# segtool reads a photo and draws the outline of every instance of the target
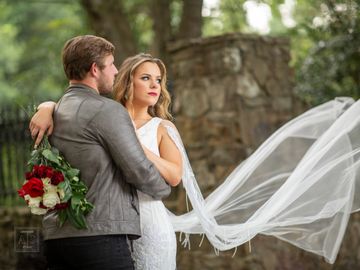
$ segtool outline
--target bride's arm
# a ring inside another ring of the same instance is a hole
[[[157,168],[161,175],[166,181],[166,182],[172,186],[177,186],[181,182],[182,172],[182,160],[181,155],[179,150],[173,141],[170,137],[165,127],[161,123],[158,129],[158,134],[160,138],[159,147],[160,157],[156,155],[149,150],[143,146],[144,151],[148,159],[153,162],[156,168]]]
[[[47,101],[49,102],[44,102],[40,104],[37,108],[37,111],[31,119],[29,126],[32,138],[35,140],[35,148],[40,143],[45,133],[50,136],[53,130],[53,120],[52,116],[56,103],[51,101]]]

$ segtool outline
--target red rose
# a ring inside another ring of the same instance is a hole
[[[27,194],[23,187],[21,188],[17,191],[19,196],[23,198],[25,198],[23,197]]]
[[[26,180],[28,180],[34,177],[34,173],[32,172],[26,172],[25,175]]]
[[[33,168],[33,172],[36,177],[41,178],[51,178],[53,174],[53,169],[51,167],[43,165],[35,165]]]
[[[53,168],[50,167],[46,167],[45,176],[45,177],[50,178],[52,178],[53,174],[54,174],[54,172]]]
[[[58,171],[55,171],[52,176],[51,180],[51,184],[54,185],[58,185],[59,183],[64,181],[64,177],[62,172]]]
[[[39,165],[34,165],[32,172],[35,177],[39,177]]]
[[[35,197],[42,196],[44,193],[43,187],[44,188],[42,180],[41,180],[37,178],[31,178],[26,182],[18,192],[21,197],[22,197],[28,194],[29,196],[34,198]]]

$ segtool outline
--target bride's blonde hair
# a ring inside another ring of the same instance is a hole
[[[167,77],[166,76],[166,68],[163,62],[159,59],[153,57],[149,54],[140,53],[134,56],[127,58],[121,65],[114,84],[114,99],[120,103],[125,106],[128,101],[131,105],[132,103],[134,92],[133,78],[136,68],[145,62],[149,62],[154,63],[159,67],[161,74],[161,89],[159,98],[156,104],[148,108],[148,113],[153,117],[159,117],[165,119],[172,120],[172,116],[169,111],[169,107],[171,103],[171,98],[166,86]]]

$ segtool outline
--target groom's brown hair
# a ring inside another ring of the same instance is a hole
[[[104,66],[103,60],[106,56],[114,54],[115,47],[112,43],[101,37],[90,35],[84,35],[75,37],[67,41],[64,46],[62,52],[62,58],[63,66],[66,76],[70,80],[82,80],[90,69],[92,64],[96,63],[101,70]]]

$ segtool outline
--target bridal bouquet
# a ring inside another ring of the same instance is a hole
[[[85,217],[93,208],[93,205],[86,200],[85,196],[87,192],[87,188],[84,182],[79,179],[79,170],[71,167],[70,165],[59,152],[56,148],[51,146],[46,136],[44,138],[38,148],[32,151],[30,160],[27,162],[31,170],[25,174],[26,181],[18,191],[19,196],[25,200],[30,209],[32,214],[43,215],[50,211],[57,211],[61,227],[67,219],[72,225],[78,229],[82,229],[87,228]]]

